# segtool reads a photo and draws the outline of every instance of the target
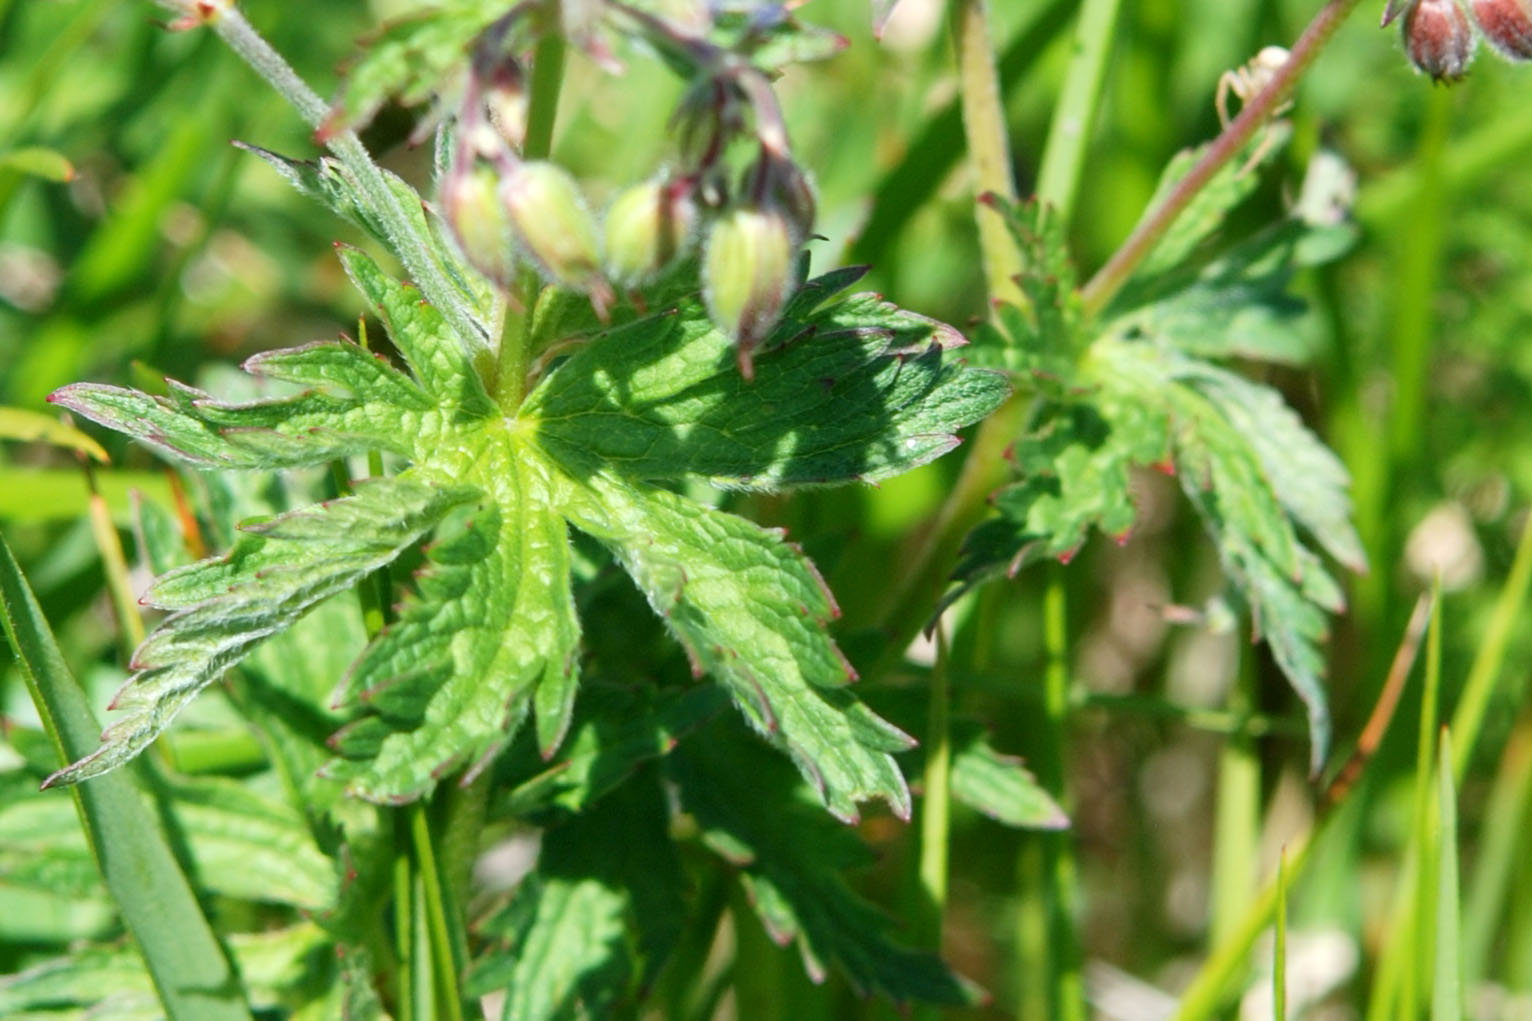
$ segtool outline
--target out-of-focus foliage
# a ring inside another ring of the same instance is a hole
[[[1285,216],[1314,157],[1337,153],[1355,176],[1357,243],[1337,260],[1295,275],[1307,313],[1230,324],[1231,334],[1289,342],[1283,366],[1253,366],[1243,341],[1218,351],[1241,381],[1280,392],[1347,467],[1368,574],[1350,583],[1327,655],[1335,748],[1348,752],[1375,698],[1413,597],[1438,568],[1446,585],[1442,704],[1453,706],[1507,574],[1532,483],[1532,197],[1523,171],[1532,143],[1526,69],[1481,59],[1461,85],[1440,90],[1412,72],[1364,4],[1298,89],[1290,148],[1247,183],[1253,193],[1225,227],[1238,240]],[[165,33],[148,4],[0,2],[0,406],[36,414],[59,385],[90,379],[162,393],[166,375],[218,389],[215,366],[353,330],[361,308],[331,252],[331,242],[368,243],[364,230],[320,211],[231,138],[304,159],[319,151],[285,106],[205,32]],[[1123,546],[1090,538],[1064,571],[1075,709],[1062,752],[1082,889],[1084,952],[1168,989],[1207,936],[1217,756],[1229,730],[1258,742],[1266,856],[1309,815],[1301,710],[1271,664],[1220,622],[1218,555],[1172,481],[1136,470],[1127,476],[1136,528]],[[818,190],[816,266],[871,261],[868,285],[912,311],[963,327],[985,316],[942,4],[903,0],[876,44],[862,0],[815,0],[797,11],[851,41],[833,60],[789,67],[777,84],[797,154]],[[1070,248],[1085,275],[1108,257],[1151,198],[1172,155],[1213,135],[1216,79],[1268,43],[1289,43],[1317,6],[1312,0],[1148,0],[1125,6]],[[332,639],[324,663],[270,650],[245,664],[242,685],[208,690],[169,745],[180,769],[241,776],[265,805],[303,789],[320,850],[381,840],[373,814],[315,775],[340,716],[292,716],[292,691],[321,699],[365,641],[349,617],[300,624]],[[1465,977],[1472,1004],[1532,995],[1532,897],[1520,847],[1531,639],[1515,630],[1471,768],[1460,776]],[[909,555],[960,470],[956,455],[875,487],[708,498],[766,525],[786,527],[820,568],[843,613],[834,633],[857,667],[877,660],[890,565]],[[99,711],[124,673],[73,454],[35,437],[0,439],[0,523]],[[14,1009],[84,1003],[108,986],[127,1002],[149,988],[140,967],[108,945],[122,930],[82,868],[32,875],[0,861],[0,968]],[[1389,927],[1396,871],[1408,834],[1416,699],[1407,696],[1347,820],[1294,883],[1289,939],[1327,925],[1371,961]],[[561,754],[543,765],[528,734],[496,766],[519,781],[492,810],[495,838],[520,839],[522,823],[600,805],[593,828],[627,810],[600,800],[630,777],[654,784],[675,741],[730,709],[665,695],[632,711],[633,732],[599,735],[577,708]],[[1050,740],[1040,720],[1042,566],[956,607],[953,680],[959,712],[987,721],[989,746],[1031,758]],[[552,155],[578,175],[595,210],[668,159],[664,128],[680,87],[661,66],[635,58],[621,79],[574,54]],[[996,1016],[1021,1000],[1018,860],[1036,843],[962,808],[953,817],[947,949],[953,968],[993,992]],[[560,947],[539,923],[570,903],[590,922],[570,988],[593,972],[691,1003],[693,990],[646,962],[672,935],[648,930],[640,943],[594,945],[595,924],[640,915],[663,931],[673,904],[640,905],[545,856],[484,937],[504,948]],[[1029,192],[1069,50],[1068,2],[992,3],[1020,190]],[[366,956],[301,923],[238,939],[230,950],[251,982],[270,988],[255,1004],[321,1016],[368,988],[345,980]],[[586,680],[624,705],[623,669],[684,673],[687,665],[605,553],[576,546],[571,557],[582,613],[602,613],[612,630],[584,636],[595,661]],[[245,2],[241,7],[325,97],[335,97],[354,40],[413,4]],[[95,475],[123,539],[145,559],[183,503],[155,460],[113,435],[95,433],[113,459]],[[0,762],[0,810],[26,820],[47,763],[15,664],[0,649],[0,710],[11,729]],[[879,859],[835,891],[905,910],[914,833],[876,815],[859,830]],[[679,859],[623,867],[680,871],[698,921],[728,820],[686,810],[674,818]],[[191,506],[272,514],[329,494],[318,477],[279,483],[262,474],[190,493]],[[834,962],[834,938],[784,896],[751,906],[722,892],[711,909],[740,928],[765,915],[794,953]],[[808,1002],[840,1017],[862,1008],[837,977],[817,991],[741,928],[739,945],[784,1004]],[[434,154],[401,145],[425,108],[382,104],[365,138],[403,180],[429,190]],[[271,890],[303,908],[364,915],[379,892],[304,869],[302,885]],[[96,941],[73,972],[100,985],[57,992],[46,964],[79,940]],[[209,794],[184,834],[194,862],[228,807]],[[1255,703],[1225,714],[1227,691],[1243,671]],[[758,848],[736,858],[758,887],[771,859]],[[275,737],[253,750],[233,705]],[[1332,998],[1363,1005],[1366,983],[1354,980]],[[204,552],[229,545],[205,515]],[[897,670],[899,683],[929,676],[915,661]],[[1178,309],[1162,307],[1158,325],[1173,331]],[[265,916],[242,905],[228,914],[249,923]],[[740,1008],[766,1018],[788,1006]],[[220,840],[268,839],[221,830]],[[57,860],[82,864],[73,844]]]

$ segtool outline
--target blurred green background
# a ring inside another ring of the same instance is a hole
[[[1532,488],[1532,264],[1532,105],[1524,102],[1532,72],[1482,55],[1463,84],[1437,88],[1406,65],[1395,33],[1376,30],[1377,4],[1363,4],[1299,88],[1290,158],[1232,228],[1253,230],[1295,197],[1306,161],[1326,150],[1354,168],[1361,241],[1345,259],[1299,282],[1313,309],[1302,336],[1313,358],[1307,370],[1248,369],[1275,382],[1349,465],[1372,572],[1352,582],[1350,613],[1336,625],[1330,678],[1340,759],[1370,712],[1412,604],[1435,562],[1445,571],[1443,703],[1450,710],[1505,580]],[[229,141],[239,138],[299,158],[318,152],[299,120],[207,32],[166,32],[151,4],[91,0],[0,0],[0,154],[37,145],[58,151],[76,168],[66,183],[0,166],[0,405],[43,411],[48,392],[76,379],[130,384],[164,374],[187,380],[258,351],[352,331],[360,307],[330,251],[333,240],[362,240]],[[1216,557],[1165,480],[1143,479],[1141,527],[1124,547],[1098,540],[1067,568],[1072,666],[1081,704],[1064,754],[1081,863],[1082,928],[1087,956],[1171,990],[1206,947],[1218,763],[1230,680],[1242,668],[1257,676],[1263,869],[1313,812],[1300,715],[1282,680],[1242,638],[1167,627],[1164,606],[1197,603],[1217,589]],[[880,43],[871,39],[865,0],[812,0],[799,15],[845,33],[852,45],[832,61],[791,69],[778,85],[800,161],[813,172],[821,200],[816,265],[872,261],[871,285],[907,307],[963,326],[985,313],[944,10],[939,0],[903,0]],[[1125,4],[1076,219],[1074,249],[1085,273],[1100,265],[1133,225],[1171,154],[1214,135],[1217,78],[1267,45],[1291,43],[1318,0],[1137,0]],[[1466,925],[1481,952],[1469,968],[1506,990],[1532,996],[1532,876],[1521,835],[1514,869],[1480,868],[1492,791],[1521,792],[1495,809],[1514,834],[1528,833],[1532,636],[1516,628],[1471,772],[1462,781]],[[1343,945],[1335,1017],[1363,1001],[1408,829],[1417,698],[1407,695],[1368,780],[1295,894],[1294,928],[1333,927]],[[37,444],[0,443],[0,520],[78,668],[115,677],[121,666],[84,510],[85,484],[71,457]],[[887,565],[936,509],[959,465],[956,456],[880,487],[739,500],[755,518],[787,525],[819,562],[843,607],[847,649],[880,596]],[[635,55],[621,80],[574,56],[560,113],[554,155],[581,175],[594,205],[667,159],[665,127],[679,84],[654,62]],[[1017,1004],[1017,864],[1029,839],[975,816],[956,819],[947,950],[957,967],[994,991],[996,1016]],[[1074,2],[1005,0],[992,4],[1020,193],[1029,193],[1066,59]],[[1038,742],[1041,570],[983,598],[1002,636],[989,669],[957,678],[959,711],[984,718],[1002,749],[1026,756]],[[400,4],[247,2],[243,9],[321,94],[331,95],[354,40]],[[130,484],[162,500],[166,484],[152,457],[113,438],[102,484],[124,526]],[[425,188],[429,153],[402,148],[411,112],[387,110],[367,136],[387,164]],[[864,828],[884,860],[867,882],[897,902],[911,840],[895,823],[874,818]],[[0,671],[0,694],[8,713],[26,696],[12,671]],[[781,1009],[797,1017],[834,1009],[823,997]]]

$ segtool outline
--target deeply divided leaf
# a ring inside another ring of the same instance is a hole
[[[955,432],[992,411],[1010,392],[1004,376],[953,360],[962,338],[949,328],[865,294],[837,297],[862,271],[844,269],[803,283],[757,356],[754,383],[740,379],[729,340],[713,327],[695,293],[668,309],[579,338],[574,354],[545,364],[546,376],[517,414],[507,416],[490,397],[471,358],[440,313],[358,250],[341,249],[344,267],[384,324],[407,372],[347,341],[258,354],[246,371],[298,392],[234,404],[176,384],[165,398],[89,384],[64,389],[57,401],[196,467],[226,469],[305,465],[380,450],[408,464],[398,475],[361,484],[354,496],[247,522],[225,555],[168,572],[148,598],[173,613],[143,644],[102,750],[55,776],[54,783],[83,779],[137,754],[201,688],[310,609],[421,546],[414,577],[392,577],[399,603],[336,686],[333,708],[352,716],[332,737],[324,774],[365,799],[391,803],[420,797],[451,772],[474,775],[504,749],[529,717],[541,756],[554,756],[574,717],[582,644],[572,581],[571,525],[605,545],[686,650],[695,672],[716,679],[759,733],[790,756],[836,816],[854,820],[861,800],[884,799],[901,817],[910,814],[909,793],[891,754],[910,747],[910,738],[865,708],[846,688],[854,673],[826,631],[836,608],[815,569],[779,535],[654,485],[698,477],[728,486],[765,487],[882,478],[926,462],[955,445]],[[663,727],[634,736],[633,758],[585,765],[573,749],[565,782],[529,787],[515,811],[586,807],[674,737]],[[287,736],[275,752],[283,770],[305,770],[313,754]],[[264,705],[282,697],[256,670],[250,703]],[[678,704],[688,728],[713,710],[705,700]]]
[[[461,489],[440,489],[404,476],[372,483],[352,497],[297,511],[252,526],[229,553],[171,572],[159,581],[146,599],[173,612],[143,643],[134,656],[135,674],[116,695],[111,706],[121,714],[104,732],[99,750],[49,777],[48,784],[72,783],[103,773],[133,757],[151,742],[192,698],[250,651],[255,643],[288,627],[312,605],[350,588],[360,578],[387,564],[420,538],[454,505],[471,495]]]
[[[1296,267],[1339,251],[1345,241],[1333,230],[1294,219],[1216,256],[1204,251],[1226,213],[1252,187],[1240,171],[1225,174],[1124,292],[1090,341],[1055,284],[1071,276],[1049,264],[1058,251],[1036,209],[1005,210],[1030,267],[1022,287],[1036,303],[1027,310],[1005,307],[987,341],[1001,363],[1030,376],[1038,397],[1031,423],[1012,448],[1018,479],[995,495],[997,514],[970,533],[958,571],[959,589],[994,573],[1013,573],[1040,557],[1070,558],[1094,528],[1123,541],[1135,522],[1132,473],[1150,467],[1175,475],[1207,527],[1227,575],[1278,664],[1308,708],[1314,766],[1323,762],[1330,726],[1322,682],[1328,615],[1342,609],[1341,590],[1322,564],[1317,549],[1356,571],[1366,564],[1353,524],[1345,469],[1273,390],[1202,359],[1233,354],[1299,361],[1304,349],[1292,337],[1300,305],[1285,292]]]

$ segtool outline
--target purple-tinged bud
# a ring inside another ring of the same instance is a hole
[[[517,237],[528,254],[553,281],[577,289],[588,291],[601,284],[599,246],[596,224],[585,204],[576,180],[562,167],[548,161],[529,161],[515,164],[504,173],[499,186],[499,196]]]
[[[806,174],[791,158],[763,147],[758,159],[746,172],[742,192],[753,196],[757,203],[777,209],[785,216],[795,245],[800,244],[812,231],[816,214],[816,200]]]
[[[742,207],[725,212],[714,221],[709,232],[704,261],[705,296],[709,312],[716,325],[736,342],[740,372],[747,380],[753,377],[752,351],[765,339],[776,322],[793,283],[793,255],[796,248],[787,219],[775,209]]]
[[[484,165],[464,168],[455,167],[441,180],[440,203],[442,214],[461,252],[473,266],[491,280],[503,286],[512,282],[515,266],[515,255],[510,221],[497,196],[497,175]]]
[[[1491,45],[1505,57],[1515,60],[1532,59],[1532,0],[1472,0],[1471,10],[1480,30]]]
[[[1403,16],[1403,38],[1407,55],[1414,66],[1437,81],[1455,81],[1464,77],[1477,45],[1477,38],[1467,16],[1454,0],[1417,0]]]
[[[632,186],[619,193],[610,206],[605,217],[605,252],[607,272],[614,282],[625,287],[637,286],[652,280],[668,267],[690,246],[696,230],[697,211],[685,182],[656,179]]]
[[[490,122],[503,140],[514,149],[520,150],[525,138],[529,108],[529,96],[524,75],[519,64],[513,60],[507,59],[496,65],[483,85],[482,100]]]

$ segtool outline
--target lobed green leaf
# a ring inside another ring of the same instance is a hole
[[[103,733],[101,748],[49,777],[46,785],[71,784],[104,773],[140,753],[196,694],[245,656],[257,642],[286,629],[313,605],[354,585],[358,579],[390,562],[432,528],[446,512],[472,495],[470,490],[436,488],[405,475],[371,483],[354,496],[283,515],[253,527],[228,554],[173,571],[158,582],[146,598],[155,605],[176,610],[141,645],[134,656],[135,673],[114,698],[112,706],[124,714]]]
[[[568,727],[578,675],[579,628],[569,583],[570,555],[566,525],[553,506],[553,479],[534,453],[501,434],[473,475],[491,489],[484,498],[457,511],[437,533],[415,591],[353,667],[337,700],[367,707],[371,713],[340,731],[331,742],[341,756],[326,767],[326,774],[347,784],[349,792],[374,801],[407,801],[429,790],[440,777],[463,765],[481,768],[510,741],[518,724],[535,702],[539,745],[550,756]]]
[[[685,882],[667,828],[668,816],[664,793],[652,776],[627,784],[595,808],[545,832],[536,870],[524,881],[509,904],[480,926],[492,943],[476,963],[466,986],[470,996],[503,990],[506,995],[502,1018],[514,1021],[610,1016],[652,980],[679,935],[684,919],[682,898]]]
[[[842,272],[805,285],[756,359],[755,380],[747,383],[736,370],[733,342],[713,325],[704,306],[693,298],[670,312],[622,326],[596,338],[549,375],[526,402],[522,415],[536,422],[539,440],[553,455],[577,463],[596,460],[633,479],[654,481],[695,476],[733,489],[880,480],[928,462],[956,446],[955,432],[994,411],[1010,392],[1002,376],[954,363],[948,353],[964,342],[952,329],[863,294],[823,305],[833,291],[850,283],[860,271]]]
[[[607,545],[687,651],[697,674],[708,673],[725,686],[753,728],[789,754],[833,814],[847,821],[857,818],[857,802],[880,797],[902,818],[909,818],[911,800],[904,779],[889,753],[909,749],[913,740],[863,706],[844,688],[855,674],[824,628],[837,611],[828,591],[808,560],[776,534],[737,517],[701,507],[668,492],[594,474],[571,498],[567,511],[573,525]]]

